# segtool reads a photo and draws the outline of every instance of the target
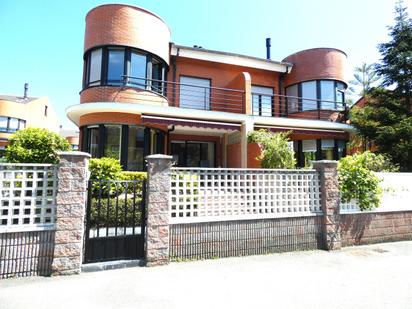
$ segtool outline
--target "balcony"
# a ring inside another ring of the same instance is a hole
[[[245,90],[215,87],[207,87],[199,85],[149,79],[137,78],[129,76],[124,76],[123,88],[141,89],[138,96],[137,102],[143,101],[147,104],[159,104],[159,96],[165,100],[161,101],[170,106],[188,109],[213,111],[244,114],[250,114],[255,116],[270,117],[283,117],[301,119],[321,120],[339,122],[345,122],[347,115],[347,106],[345,102],[341,102],[298,97],[275,94],[271,95],[253,92],[247,93]]]

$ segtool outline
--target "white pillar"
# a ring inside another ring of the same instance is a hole
[[[241,126],[241,168],[247,168],[248,157],[248,153],[247,152],[248,146],[247,137],[249,132],[253,131],[254,127],[254,123],[252,119],[247,119],[249,120],[244,121]]]

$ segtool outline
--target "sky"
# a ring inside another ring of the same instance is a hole
[[[350,67],[358,66],[363,62],[379,62],[380,56],[377,50],[377,44],[389,41],[387,26],[393,24],[395,0],[253,0],[211,0],[205,1],[183,0],[168,1],[142,0],[123,1],[123,3],[139,6],[155,13],[164,19],[172,31],[172,42],[188,46],[199,45],[205,48],[237,53],[265,58],[265,38],[272,37],[271,55],[273,60],[281,60],[291,54],[301,50],[317,47],[332,47],[341,49],[347,53]],[[22,95],[25,82],[29,83],[29,96],[48,96],[57,111],[60,122],[64,128],[72,129],[76,128],[65,115],[65,110],[68,106],[78,104],[82,81],[83,58],[83,45],[86,13],[94,7],[114,1],[82,0],[61,1],[53,0],[0,0],[0,94]],[[405,4],[408,8],[409,15],[412,16],[412,0],[405,0]]]

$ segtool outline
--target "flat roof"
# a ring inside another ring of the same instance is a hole
[[[293,65],[291,63],[282,61],[276,61],[268,59],[244,55],[234,53],[211,50],[200,47],[191,47],[179,45],[172,43],[171,50],[171,56],[183,57],[188,58],[221,63],[234,65],[254,68],[258,69],[262,69],[284,73],[289,73]]]

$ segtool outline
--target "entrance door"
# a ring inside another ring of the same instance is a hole
[[[107,261],[127,259],[138,259],[144,257],[145,219],[145,181],[125,181],[111,181],[89,182],[86,216],[85,247],[84,263],[100,262]]]
[[[213,142],[182,141],[171,141],[171,154],[177,166],[182,167],[215,167],[215,143]]]

